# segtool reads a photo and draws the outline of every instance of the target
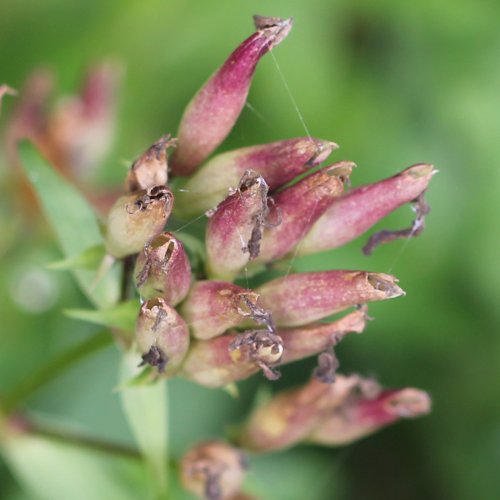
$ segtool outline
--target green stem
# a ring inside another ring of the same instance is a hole
[[[113,336],[106,330],[95,334],[79,344],[58,355],[47,364],[34,372],[15,387],[5,396],[1,398],[0,405],[1,409],[7,413],[11,411],[17,407],[19,403],[34,393],[43,386],[54,379],[60,374],[72,366],[77,362],[102,348],[107,346],[113,342]]]

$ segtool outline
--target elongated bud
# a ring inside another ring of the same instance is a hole
[[[207,271],[211,278],[222,279],[231,281],[250,260],[258,255],[261,236],[268,211],[267,202],[268,187],[263,177],[248,171],[241,180],[237,190],[221,202],[209,220],[206,231]]]
[[[173,202],[173,196],[170,190],[164,186],[155,186],[155,187],[125,196],[120,197],[111,209],[108,218],[106,245],[109,253],[115,257],[119,258],[139,252],[147,242],[162,231],[172,210]]]
[[[296,138],[271,143],[243,148],[220,154],[216,156],[198,170],[188,181],[185,186],[185,191],[177,195],[176,206],[184,216],[192,216],[216,206],[227,196],[228,189],[237,186],[239,181],[246,171],[251,170],[262,176],[272,191],[290,181],[308,169],[323,162],[337,145],[332,142],[310,138]]]
[[[252,316],[252,306],[257,306],[258,295],[252,291],[227,282],[219,281],[201,281],[194,284],[186,300],[181,307],[181,314],[187,322],[194,337],[200,339],[208,339],[220,335],[230,328],[236,327],[245,322]]]
[[[260,305],[271,313],[277,326],[294,326],[303,325],[320,319],[355,305],[375,301],[398,297],[404,294],[403,290],[396,285],[397,279],[391,275],[359,271],[340,271],[313,272],[293,274],[270,281],[256,290],[260,295]]]
[[[158,372],[168,375],[176,373],[187,352],[189,345],[189,331],[185,322],[179,314],[161,298],[155,298],[144,303],[141,307],[136,327],[136,340],[143,359],[143,364],[148,364],[158,368]]]
[[[170,133],[162,137],[145,151],[132,165],[126,179],[126,188],[128,192],[133,192],[143,190],[160,185],[166,185],[168,180],[167,149],[176,145],[176,139],[171,138]]]
[[[240,45],[229,57],[220,69],[207,81],[190,102],[182,118],[178,133],[179,145],[173,157],[172,169],[175,174],[187,176],[193,172],[227,136],[237,119],[245,103],[255,68],[260,58],[275,46],[279,44],[288,34],[292,26],[292,19],[263,18],[262,23],[257,24],[257,31]],[[268,24],[265,19],[269,20]]]
[[[301,388],[283,391],[274,396],[266,403],[257,408],[250,416],[242,431],[238,441],[241,446],[248,449],[258,451],[269,451],[282,449],[292,446],[310,436],[323,419],[333,411],[350,395],[354,388],[359,386],[359,377],[355,376],[346,377],[338,375],[334,384],[325,384],[313,379]]]
[[[351,313],[340,319],[331,323],[323,323],[294,328],[279,328],[276,333],[283,339],[284,349],[281,364],[284,364],[309,357],[327,350],[341,341],[344,336],[350,333],[362,333],[366,325],[368,318],[365,310],[360,309]]]
[[[183,244],[170,233],[166,232],[160,234],[147,243],[136,259],[135,273],[136,285],[141,296],[148,299],[160,296],[169,304],[175,306],[185,298],[189,290],[191,282],[191,267]]]
[[[220,441],[210,441],[199,444],[186,453],[180,461],[180,477],[184,488],[200,498],[210,500],[216,500],[233,499],[235,495],[239,493],[246,473],[247,465],[246,459],[240,450]]]
[[[426,392],[412,388],[380,391],[376,394],[368,394],[358,393],[345,400],[343,404],[328,416],[315,430],[308,439],[314,443],[332,446],[345,445],[368,435],[402,418],[415,418],[429,413],[431,406],[431,401],[429,396]]]
[[[266,330],[256,330],[237,335],[224,335],[207,340],[200,340],[193,342],[182,368],[181,374],[185,377],[207,387],[223,387],[229,384],[246,378],[262,369],[265,376],[271,379],[276,379],[278,375],[272,368],[279,363],[283,352],[282,341],[280,337]]]
[[[302,255],[338,247],[358,237],[392,211],[404,204],[416,199],[419,195],[425,191],[432,177],[436,172],[433,166],[428,164],[417,164],[392,177],[379,182],[354,189],[335,200],[327,211],[316,223],[301,243],[298,254]]]
[[[274,203],[270,209],[269,220],[275,220],[279,222],[274,226],[269,227],[264,233],[259,255],[256,260],[260,262],[267,262],[284,256],[292,250],[333,202],[343,191],[344,182],[349,176],[354,165],[352,162],[340,162],[324,168],[300,181],[296,184],[273,196]]]

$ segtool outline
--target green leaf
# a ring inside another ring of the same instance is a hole
[[[71,318],[113,328],[117,328],[127,332],[132,332],[134,331],[140,304],[138,300],[130,300],[119,304],[110,308],[89,310],[87,309],[68,309],[64,311],[65,315]]]
[[[106,254],[106,251],[104,245],[96,245],[96,246],[88,248],[78,255],[48,264],[46,267],[51,270],[69,270],[84,269],[97,270],[102,262]]]
[[[31,143],[25,142],[20,145],[20,157],[28,178],[36,193],[46,217],[52,226],[62,251],[66,259],[74,258],[97,246],[104,244],[97,219],[92,209],[82,195],[67,181],[60,176],[43,158]],[[103,307],[117,302],[119,294],[119,280],[117,275],[118,269],[108,273],[96,284],[95,272],[87,269],[72,269],[72,272],[83,291],[96,306]]]
[[[17,435],[5,439],[0,450],[11,471],[26,492],[25,498],[31,498],[51,500],[85,500],[102,498],[108,500],[133,500],[146,497],[148,487],[141,462],[135,458],[112,456],[108,454],[53,440],[49,438],[27,435]]]
[[[129,386],[120,391],[120,395],[123,409],[128,422],[136,441],[137,445],[149,467],[152,478],[152,485],[155,489],[155,498],[168,499],[168,408],[166,380],[161,380],[151,385]],[[120,379],[120,384],[126,383],[141,373],[138,363],[139,359],[135,351],[131,351],[123,356]]]

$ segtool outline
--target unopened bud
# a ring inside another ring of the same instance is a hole
[[[414,200],[425,191],[432,177],[436,172],[433,166],[428,164],[417,164],[390,178],[354,189],[337,198],[302,241],[297,253],[302,255],[338,247],[345,244],[361,235],[385,216],[402,205]]]
[[[277,224],[268,228],[264,233],[260,252],[256,260],[260,262],[266,262],[283,257],[293,249],[338,196],[342,193],[345,181],[349,176],[354,165],[352,162],[339,162],[312,174],[290,187],[273,196],[274,203],[270,208],[269,220],[278,220]]]
[[[359,392],[346,399],[344,403],[327,417],[323,421],[310,436],[309,440],[315,443],[331,446],[345,445],[368,435],[402,418],[415,418],[429,413],[431,405],[430,397],[426,392],[412,388],[380,391],[375,394],[365,394]]]
[[[231,383],[247,378],[261,369],[266,377],[274,380],[279,375],[273,370],[274,366],[279,363],[283,350],[283,345],[280,337],[267,330],[259,330],[246,332],[238,335],[224,335],[207,340],[200,340],[193,342],[182,368],[182,375],[191,380],[208,387],[223,387]]]
[[[206,233],[207,263],[207,271],[210,277],[231,281],[248,262],[259,254],[260,241],[268,210],[268,187],[263,177],[248,171],[241,180],[237,190],[220,203],[208,222]]]
[[[189,331],[185,322],[179,314],[161,298],[155,298],[144,303],[141,307],[136,327],[136,340],[143,359],[143,364],[148,364],[157,368],[160,373],[167,375],[176,373],[187,352],[189,345]]]
[[[391,275],[359,271],[335,271],[313,272],[293,274],[270,281],[256,290],[260,295],[260,305],[271,313],[277,326],[296,326],[310,323],[355,305],[373,301],[377,301],[401,296],[405,292],[396,284],[397,279]]]
[[[199,339],[208,339],[220,335],[230,328],[237,327],[253,316],[253,310],[257,305],[258,295],[252,291],[227,282],[219,281],[201,281],[194,284],[187,298],[181,306],[181,313],[189,325],[192,335]]]
[[[170,190],[164,186],[156,186],[145,190],[120,197],[111,209],[108,218],[106,245],[110,254],[117,258],[140,252],[147,242],[162,231],[172,210],[173,202],[173,196]]]
[[[191,269],[188,257],[182,243],[170,233],[166,232],[160,234],[147,243],[136,259],[135,273],[136,285],[141,296],[148,299],[160,296],[169,304],[175,306],[185,298],[189,290],[191,282]]]
[[[182,118],[178,133],[179,145],[173,156],[172,170],[177,175],[190,175],[227,136],[237,119],[245,103],[253,75],[257,64],[261,57],[278,44],[285,38],[291,29],[292,23],[291,19],[268,18],[270,23],[259,23],[256,32],[242,43],[229,57],[220,69],[207,81],[190,102]]]
[[[243,447],[257,451],[269,451],[282,449],[292,446],[308,437],[326,416],[342,403],[359,383],[359,376],[346,377],[339,375],[334,384],[325,384],[313,379],[301,388],[283,391],[274,396],[271,400],[257,408],[249,418],[238,441]]]
[[[329,155],[332,150],[338,147],[335,143],[312,138],[296,138],[266,144],[247,147],[219,154],[210,160],[195,173],[188,181],[184,187],[184,191],[177,196],[176,208],[185,216],[193,216],[214,207],[224,199],[229,188],[237,186],[239,181],[246,171],[251,170],[262,176],[272,191],[290,181],[308,169],[323,162]]]
[[[143,190],[160,185],[166,185],[168,180],[167,149],[175,145],[177,139],[172,139],[168,133],[157,141],[140,156],[132,165],[126,179],[126,188],[128,192],[133,192]]]
[[[357,310],[336,321],[329,323],[322,323],[294,328],[279,328],[276,333],[283,339],[284,351],[281,364],[284,364],[309,357],[320,353],[334,346],[341,341],[344,336],[350,333],[361,333],[365,328],[368,318],[365,310]]]
[[[180,471],[181,481],[185,489],[196,495],[197,497],[208,500],[218,500],[233,499],[239,492],[242,486],[247,467],[245,458],[241,451],[229,445],[219,441],[209,441],[198,445],[186,453],[180,461]]]

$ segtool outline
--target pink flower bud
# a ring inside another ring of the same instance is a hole
[[[334,384],[324,384],[312,378],[305,386],[295,389],[283,391],[275,395],[266,403],[257,408],[250,416],[238,440],[239,444],[248,449],[258,451],[271,451],[290,447],[308,437],[321,422],[324,418],[343,402],[359,384],[359,377],[355,376],[346,377],[338,375]]]
[[[191,282],[191,267],[186,253],[183,244],[170,233],[164,232],[157,236],[147,243],[137,258],[134,273],[138,290],[142,297],[148,299],[160,296],[170,305],[175,306],[185,298],[189,290]]]
[[[158,368],[159,372],[168,375],[176,373],[187,352],[189,345],[189,331],[185,322],[179,314],[161,298],[155,298],[144,303],[141,307],[136,327],[136,340],[143,359],[143,364],[149,364]]]
[[[150,188],[159,185],[166,185],[168,181],[167,148],[172,147],[176,144],[176,139],[172,139],[168,133],[162,137],[145,151],[132,165],[126,179],[126,188],[128,192],[133,192]]]
[[[246,171],[251,170],[262,176],[272,191],[292,180],[309,168],[319,164],[327,158],[332,150],[339,147],[332,142],[310,138],[296,138],[260,145],[242,148],[217,155],[195,173],[184,186],[184,191],[177,196],[176,210],[180,210],[184,216],[193,216],[214,207],[224,199],[227,194],[229,188],[234,188]]]
[[[417,164],[392,177],[373,184],[363,186],[348,192],[336,199],[325,213],[316,223],[301,243],[298,254],[302,255],[338,247],[358,237],[392,211],[404,204],[416,199],[421,193],[425,191],[432,177],[436,171],[432,165],[424,164]]]
[[[281,364],[284,364],[309,357],[322,352],[337,344],[343,337],[349,333],[359,333],[363,332],[368,318],[365,310],[357,310],[336,321],[329,323],[323,323],[294,328],[278,328],[277,333],[283,340],[284,348]]]
[[[200,498],[212,500],[234,499],[241,489],[247,468],[246,459],[240,450],[219,441],[210,441],[199,444],[186,453],[182,458],[180,464],[180,477],[184,488]]]
[[[259,252],[259,246],[266,215],[268,211],[267,200],[268,187],[263,177],[248,171],[241,180],[237,190],[221,202],[209,220],[206,232],[207,270],[209,277],[231,281],[248,262],[251,258],[255,258]]]
[[[431,405],[430,397],[426,392],[412,388],[379,391],[375,394],[368,394],[358,393],[345,400],[343,404],[324,419],[311,435],[309,440],[315,443],[331,446],[345,445],[368,435],[402,418],[415,418],[429,413]]]
[[[283,353],[283,345],[280,337],[266,330],[248,331],[239,335],[225,335],[206,340],[200,340],[193,342],[182,368],[181,374],[185,377],[206,387],[223,387],[231,383],[248,378],[251,375],[262,369],[265,376],[271,379],[277,378],[277,374],[273,371],[273,367],[278,364]]]
[[[269,220],[277,220],[276,225],[270,227],[265,231],[259,254],[256,259],[259,262],[266,262],[283,257],[293,249],[321,216],[342,192],[345,179],[349,176],[354,165],[352,162],[339,162],[310,175],[297,183],[273,196],[274,202],[270,209]]]
[[[115,257],[119,258],[139,252],[147,242],[162,231],[172,210],[173,202],[173,196],[170,190],[164,186],[155,186],[155,187],[120,197],[111,209],[108,218],[106,241],[108,252]]]
[[[181,306],[181,313],[187,322],[194,337],[200,339],[209,339],[223,333],[227,330],[246,322],[252,313],[248,304],[257,304],[258,295],[254,292],[230,283],[221,281],[201,281],[194,284],[187,298]]]
[[[257,25],[257,31],[247,39],[231,54],[227,60],[203,86],[190,102],[182,118],[178,133],[179,145],[173,157],[172,170],[177,175],[190,175],[228,135],[239,115],[245,103],[255,68],[261,57],[278,44],[288,35],[292,25],[292,19],[266,18],[261,18]]]
[[[404,294],[403,290],[396,285],[397,279],[391,275],[359,271],[326,271],[293,274],[270,281],[256,290],[260,295],[260,305],[271,313],[277,326],[295,326],[307,324],[358,304],[398,297]]]

